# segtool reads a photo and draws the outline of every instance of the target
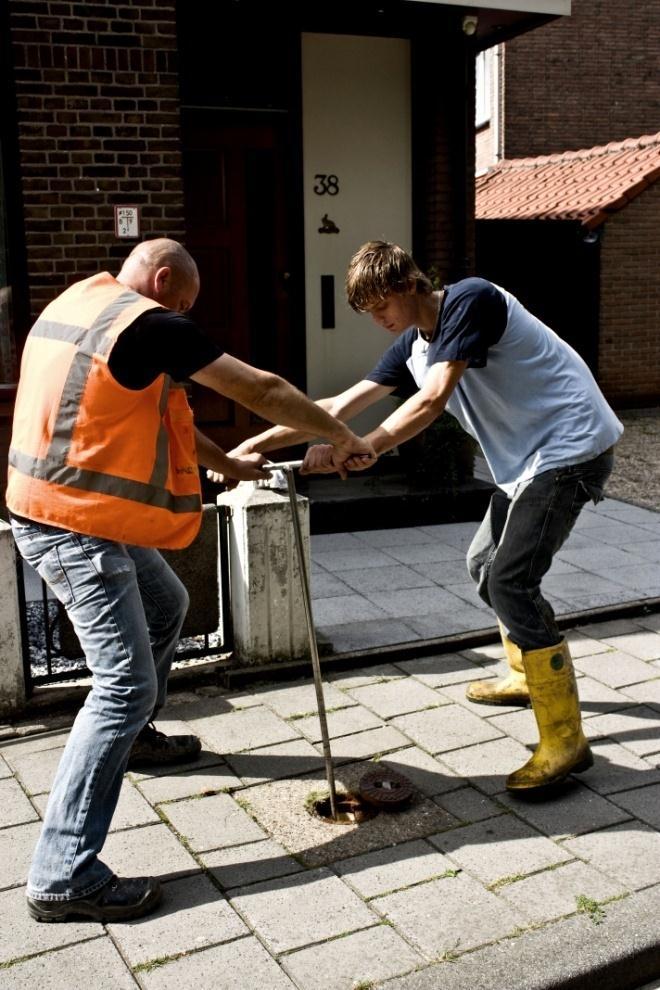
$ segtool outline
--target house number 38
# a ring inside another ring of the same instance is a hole
[[[338,177],[333,174],[317,174],[313,177],[316,181],[313,190],[317,195],[323,195],[327,194],[333,196],[337,195],[339,191],[339,184]]]

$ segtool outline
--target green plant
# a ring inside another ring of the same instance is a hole
[[[598,902],[582,894],[576,897],[576,903],[578,912],[587,914],[595,925],[601,924],[606,915],[604,910]]]

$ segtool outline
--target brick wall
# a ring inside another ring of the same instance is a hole
[[[121,3],[92,0],[78,3],[65,0],[9,0],[17,100],[28,273],[32,316],[69,283],[105,267],[115,272],[134,242],[119,240],[114,235],[114,204],[137,204],[141,207],[141,235],[183,237],[183,198],[180,165],[178,84],[176,66],[175,0],[132,0]]]
[[[657,405],[660,400],[660,334],[658,324],[660,309],[660,249],[657,232],[660,227],[660,180],[608,220],[604,228],[601,250],[601,293],[599,378],[604,392],[614,404],[643,405]]]
[[[584,148],[660,130],[660,88],[658,84],[660,41],[660,0],[648,0],[623,3],[619,0],[574,0],[572,14],[508,42],[505,47],[505,83],[506,117],[504,123],[505,156],[509,158],[540,155],[557,151]]]

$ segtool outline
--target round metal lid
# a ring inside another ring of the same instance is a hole
[[[364,774],[359,783],[359,792],[363,799],[369,803],[384,810],[395,810],[410,802],[414,794],[414,787],[406,777],[395,771],[385,767],[381,767]]]

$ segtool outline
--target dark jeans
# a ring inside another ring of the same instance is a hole
[[[541,594],[541,582],[551,565],[554,556],[567,539],[583,506],[590,500],[596,503],[602,499],[604,486],[612,470],[613,457],[611,449],[587,462],[547,471],[522,484],[510,499],[500,490],[492,496],[488,511],[468,551],[467,563],[470,574],[477,585],[480,597],[493,608],[514,643],[524,651],[555,645],[561,638],[552,607]]]

